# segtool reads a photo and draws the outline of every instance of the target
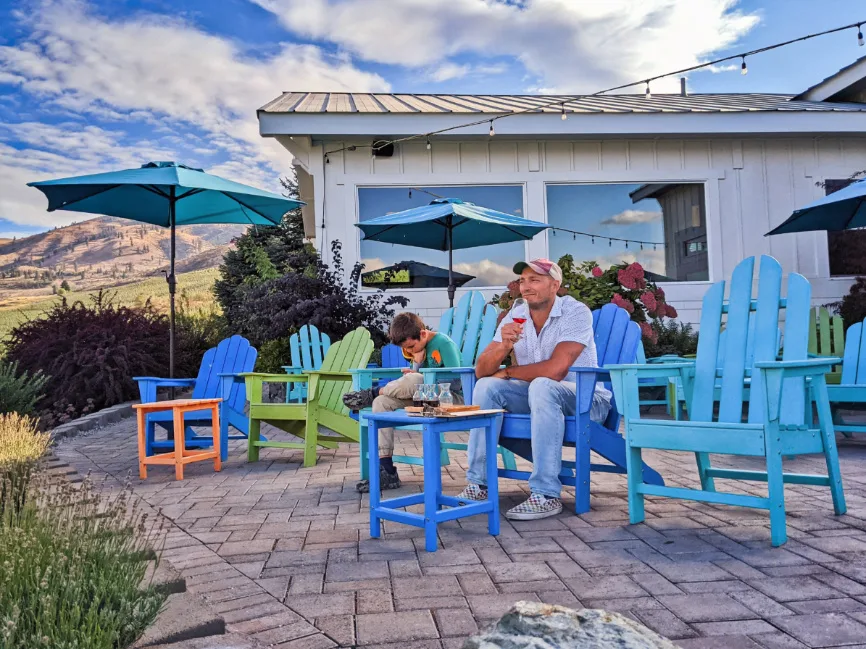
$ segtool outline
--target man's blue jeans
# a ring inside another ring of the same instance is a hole
[[[576,383],[554,381],[547,378],[538,378],[530,382],[487,377],[478,380],[475,386],[472,403],[484,409],[501,408],[513,414],[531,414],[531,447],[533,462],[533,471],[529,480],[529,486],[532,493],[558,498],[562,487],[559,476],[562,466],[562,450],[566,416],[574,416],[576,411]],[[485,465],[486,453],[483,429],[472,429],[468,449],[469,469],[466,476],[470,483],[487,486]],[[590,419],[600,423],[605,420],[610,408],[609,402],[596,393],[590,412]],[[526,440],[518,439],[501,440],[501,445],[517,452],[526,451]],[[502,428],[496,432],[497,440]]]

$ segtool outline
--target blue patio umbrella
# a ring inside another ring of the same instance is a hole
[[[452,307],[456,288],[453,276],[453,251],[456,250],[531,239],[537,234],[550,226],[453,198],[438,198],[427,205],[375,218],[356,224],[364,234],[364,239],[449,252],[449,268],[448,297]]]
[[[170,298],[170,377],[174,376],[175,299],[176,286],[175,267],[175,229],[177,225],[212,224],[234,224],[277,225],[286,212],[299,206],[302,202],[225,179],[176,162],[148,162],[139,168],[29,183],[44,193],[49,200],[48,211],[67,210],[120,217],[170,228],[170,269],[167,276]]]
[[[835,231],[866,227],[866,180],[860,180],[851,184],[845,188],[823,197],[797,210],[783,223],[769,232],[765,236],[787,233],[824,230]]]

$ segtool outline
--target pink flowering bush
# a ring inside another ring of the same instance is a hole
[[[568,288],[568,293],[594,310],[608,303],[613,303],[629,312],[632,319],[640,324],[645,344],[654,343],[658,341],[658,331],[652,326],[653,321],[667,317],[676,317],[676,310],[667,304],[664,291],[654,283],[647,280],[644,268],[638,262],[617,264],[605,270],[592,260],[577,264],[569,254],[559,260],[559,264],[563,271],[564,283]]]

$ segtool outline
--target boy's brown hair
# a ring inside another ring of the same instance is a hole
[[[392,343],[401,347],[408,339],[420,340],[421,331],[426,329],[424,322],[417,314],[409,312],[404,312],[397,315],[391,323],[389,334]]]

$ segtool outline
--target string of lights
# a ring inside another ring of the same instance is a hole
[[[495,121],[522,114],[537,112],[560,105],[560,118],[565,121],[568,117],[566,107],[568,102],[596,96],[641,85],[645,87],[645,98],[651,98],[650,84],[655,81],[718,65],[725,62],[741,60],[741,75],[749,73],[745,58],[822,36],[857,28],[857,45],[864,46],[865,42],[861,26],[866,24],[866,20],[818,32],[812,33],[792,39],[751,50],[734,54],[681,69],[660,74],[636,81],[607,88],[589,94],[565,96],[524,109],[423,133],[387,140],[380,140],[368,145],[348,145],[324,153],[325,163],[330,163],[328,155],[348,150],[355,150],[359,148],[370,148],[373,152],[384,147],[418,139],[425,138],[428,151],[432,148],[431,137],[452,131],[489,123],[489,137],[495,137]]]

